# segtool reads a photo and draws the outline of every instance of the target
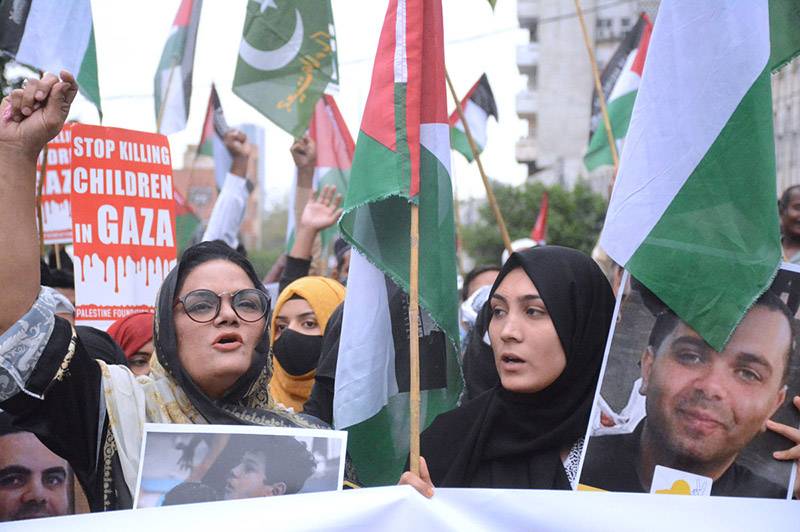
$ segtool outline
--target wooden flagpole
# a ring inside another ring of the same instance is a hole
[[[597,93],[604,125],[609,143],[609,147],[611,151],[614,168],[612,180],[615,178],[619,167],[619,157],[616,144],[616,140],[614,136],[607,109],[605,96],[600,78],[599,70],[594,52],[589,39],[589,36],[580,2],[580,0],[574,0],[577,15],[583,35],[584,42],[590,62],[594,79],[595,89]]]
[[[169,75],[167,79],[167,83],[159,109],[157,117],[156,132],[161,134],[161,125],[166,105],[169,95],[169,93],[174,75],[178,62],[178,58],[176,57],[170,69]]]
[[[464,279],[465,274],[460,246],[462,245],[460,210],[456,182],[453,178],[453,172],[451,167],[451,173],[453,197],[454,221],[457,247],[456,245],[456,254],[458,271],[460,276]]]
[[[410,437],[409,455],[410,471],[419,476],[420,439],[420,372],[419,349],[419,205],[412,202],[411,207],[410,242],[409,325],[410,383],[409,393],[410,415]]]
[[[452,82],[447,71],[445,71],[446,80],[452,97],[455,102],[457,113],[464,127],[464,131],[468,140],[474,158],[476,162],[487,194],[487,198],[496,220],[502,237],[505,249],[511,254],[513,252],[509,235],[495,196],[480,159],[479,153],[468,123],[464,116],[463,109]]]

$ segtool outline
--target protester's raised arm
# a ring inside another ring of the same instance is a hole
[[[341,195],[336,192],[336,187],[332,185],[326,185],[320,190],[319,194],[308,199],[296,226],[294,243],[289,255],[290,257],[311,260],[314,240],[320,232],[335,224],[342,212],[340,205],[342,200]]]
[[[205,231],[202,238],[203,241],[222,240],[232,248],[237,248],[239,244],[238,235],[241,224],[244,218],[248,199],[252,186],[246,177],[250,152],[250,147],[245,133],[235,129],[231,129],[225,134],[224,141],[225,145],[232,158],[231,166],[215,203]]]
[[[62,70],[60,79],[52,74],[45,74],[41,80],[29,79],[23,89],[16,89],[0,103],[0,247],[3,265],[0,269],[0,286],[4,287],[3,303],[0,307],[0,333],[4,332],[30,309],[40,290],[39,257],[39,245],[35,217],[35,188],[36,160],[43,146],[60,131],[66,119],[72,102],[77,92],[77,83],[70,73]]]

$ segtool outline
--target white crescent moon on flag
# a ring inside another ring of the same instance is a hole
[[[302,46],[304,35],[303,21],[298,9],[296,12],[296,25],[294,33],[287,43],[283,46],[275,50],[270,50],[266,51],[257,49],[248,43],[244,36],[240,46],[239,55],[244,62],[256,69],[264,71],[269,71],[281,69],[290,63],[298,54]]]

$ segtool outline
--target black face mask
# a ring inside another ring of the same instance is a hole
[[[306,335],[287,328],[283,330],[280,336],[273,344],[273,353],[285,371],[292,376],[298,376],[303,375],[316,368],[321,352],[323,335]]]

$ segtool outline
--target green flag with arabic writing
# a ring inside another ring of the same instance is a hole
[[[296,137],[302,136],[309,124],[317,101],[330,83],[338,84],[338,78],[333,20],[330,0],[249,0],[233,84],[233,92],[283,129]]]

